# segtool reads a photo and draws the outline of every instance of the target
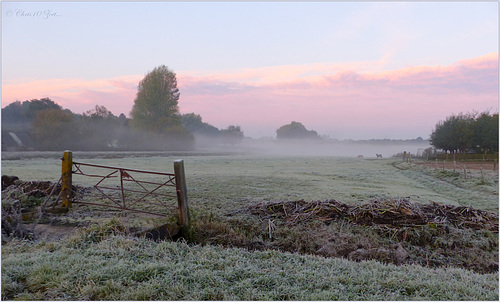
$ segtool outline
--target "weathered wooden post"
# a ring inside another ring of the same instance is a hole
[[[189,228],[189,222],[190,218],[189,212],[187,192],[187,187],[185,177],[184,164],[184,160],[174,160],[174,167],[176,187],[178,201],[179,213],[179,222],[182,228]]]
[[[72,164],[73,166],[72,157],[72,151],[65,151],[62,160],[62,188],[61,186],[62,206],[65,207],[70,207],[72,204]]]

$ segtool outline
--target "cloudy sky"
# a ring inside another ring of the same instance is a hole
[[[221,129],[231,125],[240,125],[246,136],[257,138],[266,136],[275,137],[277,128],[292,121],[302,122],[308,129],[337,139],[403,138],[429,137],[436,123],[450,115],[462,112],[483,111],[498,112],[499,97],[498,26],[499,2],[318,2],[314,3],[286,2],[158,2],[142,3],[120,2],[2,2],[2,108],[12,102],[48,97],[65,108],[79,114],[101,104],[117,115],[130,113],[140,80],[155,67],[165,65],[176,73],[181,94],[179,101],[180,113],[199,113],[205,121]]]

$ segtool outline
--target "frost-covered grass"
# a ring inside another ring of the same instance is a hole
[[[429,269],[418,266],[402,266],[386,265],[373,261],[353,262],[342,259],[293,254],[274,251],[258,251],[210,246],[189,245],[184,242],[156,242],[114,234],[97,238],[87,231],[61,241],[49,243],[41,242],[13,241],[2,248],[2,300],[9,300],[498,300],[498,274],[481,275],[460,269]]]
[[[455,205],[465,205],[487,210],[498,211],[498,174],[488,175],[486,184],[481,184],[478,178],[464,180],[456,175],[445,175],[437,170],[412,164],[401,163],[399,159],[367,160],[344,157],[325,157],[252,155],[166,156],[105,158],[102,154],[90,159],[88,155],[80,159],[74,154],[74,161],[157,171],[173,172],[173,161],[180,158],[184,159],[190,204],[195,210],[198,206],[202,211],[234,208],[251,201],[274,200],[318,200],[335,199],[349,203],[375,198],[408,197],[412,201],[426,203],[432,201]],[[24,160],[2,160],[2,174],[15,175],[24,180],[44,180],[57,181],[61,175],[60,158],[35,158]],[[94,179],[74,175],[74,184],[90,186],[96,183]]]
[[[498,274],[480,274],[457,268],[435,269],[414,265],[397,266],[373,261],[354,262],[343,259],[294,254],[272,250],[251,251],[226,247],[232,245],[216,246],[217,240],[211,240],[209,245],[197,245],[184,242],[155,242],[128,236],[112,225],[91,226],[59,242],[31,242],[14,240],[2,246],[2,300],[295,300],[498,300]],[[454,174],[401,162],[395,159],[361,160],[354,158],[245,155],[209,155],[130,157],[87,156],[81,160],[74,154],[74,161],[148,170],[173,172],[173,160],[183,158],[185,163],[189,202],[194,225],[219,227],[221,233],[232,231],[230,240],[238,240],[239,236],[266,235],[267,221],[255,221],[256,217],[226,216],[255,202],[279,200],[283,201],[336,199],[348,203],[375,198],[407,198],[414,202],[428,203],[432,201],[455,205],[465,205],[498,213],[498,174],[488,175],[487,182],[479,183],[477,179],[463,179]],[[49,157],[17,160],[2,159],[2,174],[15,175],[22,180],[49,180],[55,182],[60,178],[60,158]],[[286,241],[281,242],[294,247],[301,244],[297,239],[308,234],[300,229],[294,230],[277,229]],[[94,181],[75,176],[73,183],[84,186],[92,186]],[[348,226],[332,225],[336,232],[347,230]],[[244,230],[263,223],[262,230]],[[126,216],[123,221],[132,223]],[[79,211],[76,205],[72,211]],[[410,251],[412,246],[404,246]],[[479,237],[472,233],[471,238]]]

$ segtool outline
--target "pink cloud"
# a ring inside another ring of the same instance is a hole
[[[395,138],[428,137],[435,124],[450,114],[475,110],[481,111],[486,110],[498,111],[498,53],[459,61],[448,66],[439,65],[415,66],[381,72],[384,62],[357,62],[265,67],[206,74],[199,72],[177,72],[178,84],[181,94],[179,105],[181,113],[194,112],[201,115],[204,121],[222,129],[232,124],[241,125],[246,134],[255,137],[275,135],[275,130],[284,124],[294,121],[300,121],[308,128],[333,137],[344,138],[348,137],[369,138],[373,136]],[[16,100],[50,97],[59,104],[76,112],[81,112],[91,109],[96,105],[103,105],[117,115],[121,113],[128,114],[132,108],[138,83],[145,75],[132,75],[116,78],[87,81],[76,79],[58,79],[4,84],[2,94],[3,106]]]
[[[270,136],[280,126],[293,120],[301,121],[308,127],[324,133],[340,136],[342,132],[356,131],[360,135],[369,129],[380,128],[382,132],[389,129],[403,137],[412,137],[413,133],[422,133],[421,136],[428,136],[437,122],[450,114],[475,110],[481,111],[486,110],[498,111],[498,54],[494,53],[468,60],[463,60],[448,66],[416,66],[391,71],[377,72],[362,64],[356,64],[357,70],[347,68],[349,64],[339,65],[311,65],[309,70],[304,66],[287,66],[263,68],[219,75],[190,77],[186,84],[181,110],[198,112],[208,122],[221,124],[231,122],[242,125],[243,129],[256,128],[254,124],[264,125],[271,129]],[[200,82],[204,88],[216,82],[212,91],[207,89],[203,92],[195,89]],[[217,88],[224,87],[228,93],[221,96]],[[387,136],[396,135],[388,132]]]

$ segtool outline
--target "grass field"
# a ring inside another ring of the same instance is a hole
[[[189,155],[133,157],[122,156],[114,158],[108,158],[101,154],[89,159],[89,153],[79,154],[75,152],[73,161],[173,173],[173,160],[184,159],[190,200],[193,208],[201,206],[206,210],[240,206],[249,201],[272,200],[321,200],[333,198],[348,203],[378,197],[409,197],[412,201],[425,202],[431,201],[455,205],[467,205],[486,210],[498,211],[498,171],[485,171],[487,182],[481,185],[477,171],[472,179],[464,180],[458,173],[452,174],[451,170],[433,169],[405,163],[396,159],[372,160],[360,160],[356,158],[340,157],[304,157],[290,156],[284,157],[241,154],[215,156]],[[55,154],[50,158],[32,158],[24,160],[2,160],[2,175],[17,175],[21,180],[46,180],[56,182],[60,176],[61,154]],[[91,186],[95,183],[93,179],[75,176],[74,185]]]
[[[271,202],[316,201],[333,199],[349,204],[379,200],[397,200],[402,198],[411,202],[426,204],[433,202],[455,206],[465,206],[492,212],[498,215],[498,171],[483,171],[482,177],[476,170],[466,179],[458,172],[432,168],[391,158],[381,160],[338,157],[281,156],[246,154],[175,154],[121,155],[73,153],[74,161],[140,169],[173,172],[173,160],[184,159],[193,229],[188,240],[156,242],[130,236],[126,229],[136,224],[131,215],[102,216],[80,228],[58,241],[44,240],[33,241],[13,240],[2,245],[2,298],[10,300],[54,299],[65,300],[385,300],[498,300],[498,263],[498,232],[453,228],[448,233],[433,226],[403,227],[399,230],[353,225],[343,219],[327,224],[320,221],[294,225],[249,214],[248,207]],[[2,175],[17,175],[22,180],[47,180],[55,182],[60,178],[60,153],[26,158],[10,156],[2,157]],[[392,249],[405,251],[408,255],[402,263],[396,263],[387,255],[396,253]],[[75,205],[66,216],[74,218],[89,207]],[[82,177],[74,177],[74,185],[92,186],[93,182]],[[354,258],[367,251],[371,251],[367,259]],[[396,239],[402,228],[405,232],[405,240]],[[156,218],[145,222],[154,225],[160,223]]]

